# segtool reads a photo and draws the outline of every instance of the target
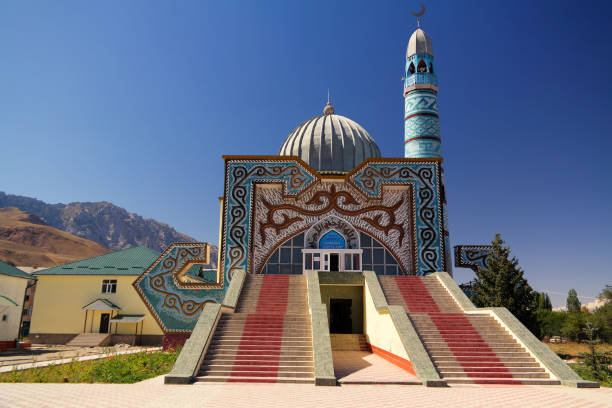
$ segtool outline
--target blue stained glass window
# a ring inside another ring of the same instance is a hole
[[[319,241],[319,249],[346,249],[346,240],[337,231],[331,230],[324,235]]]

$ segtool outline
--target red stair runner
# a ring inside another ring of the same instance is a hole
[[[272,383],[281,382],[313,382],[312,342],[310,331],[310,321],[307,308],[305,280],[304,276],[274,275],[249,276],[241,295],[236,313],[224,315],[217,328],[213,342],[200,371],[199,381],[256,382]]]
[[[487,329],[494,333],[491,338],[501,338],[504,344],[485,339],[467,316],[456,305],[450,296],[437,289],[435,299],[431,296],[430,289],[425,285],[423,280],[432,278],[398,276],[393,278],[393,284],[388,280],[392,277],[380,277],[387,296],[397,301],[397,296],[393,297],[393,285],[397,288],[406,309],[421,335],[425,338],[424,343],[432,356],[437,355],[438,360],[434,361],[444,378],[453,382],[467,382],[479,384],[522,384],[528,380],[518,379],[522,376],[530,378],[549,378],[537,364],[526,360],[534,360],[523,356],[524,352],[496,323],[491,322]],[[496,350],[505,350],[510,357],[502,361]],[[504,361],[517,361],[509,367]],[[543,380],[530,380],[529,383],[546,382]],[[440,310],[439,302],[443,303],[445,312]],[[521,357],[513,359],[512,352]],[[483,319],[483,314],[476,317]],[[464,377],[464,381],[457,377]],[[478,321],[489,323],[485,320]],[[429,320],[433,325],[427,323]]]

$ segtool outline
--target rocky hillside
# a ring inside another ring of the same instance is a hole
[[[43,267],[50,267],[99,255],[109,252],[108,249],[95,242],[81,238],[55,228],[46,225],[39,217],[24,212],[16,208],[0,208],[0,259],[18,266]]]
[[[158,252],[165,250],[170,243],[177,242],[195,242],[194,238],[178,232],[168,225],[152,219],[146,219],[108,202],[77,202],[66,204],[49,204],[33,198],[6,194],[0,191],[0,207],[15,207],[39,218],[46,224],[76,236],[96,242],[107,248],[115,250],[136,246],[144,246]],[[212,249],[214,262],[216,267],[216,247]]]

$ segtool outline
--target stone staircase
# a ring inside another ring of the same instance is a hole
[[[108,333],[81,333],[75,337],[66,344],[68,346],[87,347],[91,347],[102,346],[106,345],[110,340],[111,335]]]
[[[253,382],[280,383],[314,383],[314,367],[312,345],[311,323],[308,307],[306,279],[305,275],[248,275],[242,291],[235,313],[222,315],[215,332],[196,381]]]
[[[331,346],[333,351],[360,351],[371,352],[371,349],[366,339],[365,335],[361,334],[341,334],[331,333],[330,336],[331,342]]]
[[[441,377],[449,383],[498,384],[528,384],[545,385],[560,384],[560,382],[552,379],[545,370],[497,321],[487,314],[465,314],[435,277],[379,276],[379,280],[389,304],[403,306],[407,312]]]

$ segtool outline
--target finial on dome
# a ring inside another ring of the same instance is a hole
[[[330,99],[330,92],[328,88],[328,98],[326,106],[325,106],[323,111],[324,115],[329,115],[334,114],[335,110],[331,104]]]

